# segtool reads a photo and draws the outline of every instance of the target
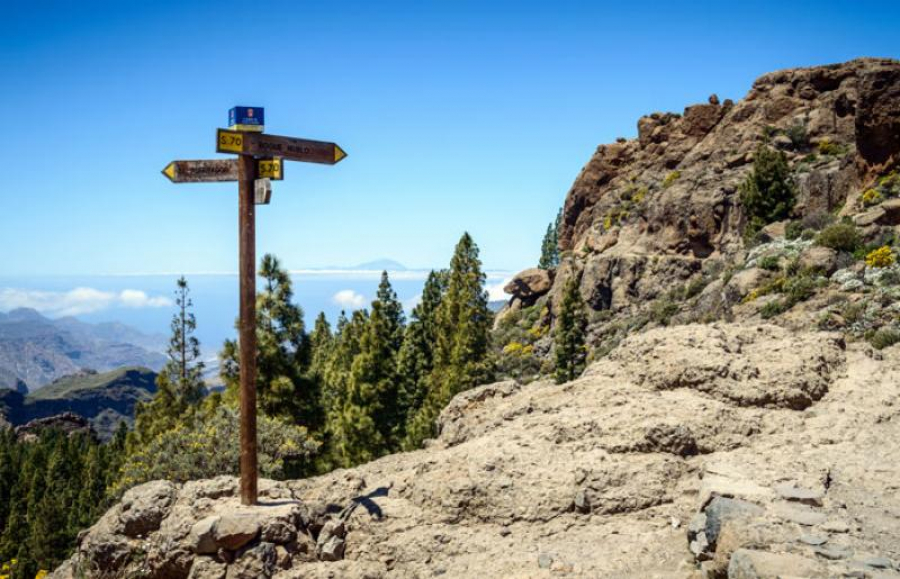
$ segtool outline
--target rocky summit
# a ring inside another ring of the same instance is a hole
[[[900,450],[900,354],[897,346],[879,353],[826,332],[796,333],[771,325],[710,324],[653,330],[630,338],[576,381],[564,384],[499,382],[458,395],[440,417],[440,436],[424,450],[389,456],[365,465],[306,480],[263,481],[260,506],[239,506],[236,480],[228,477],[182,484],[158,481],[134,488],[83,537],[76,555],[52,576],[57,579],[85,576],[200,578],[263,577],[295,578],[462,577],[883,577],[900,576],[900,462],[892,459]]]
[[[560,263],[554,270],[524,270],[506,288],[514,296],[497,318],[497,331],[533,329],[529,352],[547,356],[552,338],[544,331],[559,310],[564,289],[573,279],[588,307],[590,363],[579,379],[558,385],[543,379],[492,383],[458,394],[438,418],[439,436],[420,451],[391,455],[355,468],[304,480],[262,481],[260,505],[240,506],[236,479],[226,477],[178,484],[159,480],[133,488],[80,538],[76,553],[51,577],[150,577],[171,579],[294,578],[581,578],[769,579],[795,577],[900,578],[900,362],[898,269],[890,250],[900,227],[900,176],[900,62],[862,58],[838,65],[774,72],[759,78],[743,101],[711,99],[677,113],[655,113],[638,120],[638,138],[601,146],[578,177],[566,199],[559,231]],[[747,236],[748,217],[740,193],[762,144],[781,152],[797,193],[789,217]]]

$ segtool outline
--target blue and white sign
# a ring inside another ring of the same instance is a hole
[[[231,130],[263,132],[264,128],[264,109],[261,107],[236,106],[229,110],[229,127]]]

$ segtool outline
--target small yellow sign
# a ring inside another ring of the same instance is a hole
[[[217,129],[217,152],[243,153],[244,135],[240,132]]]
[[[171,161],[163,170],[163,174],[173,181],[175,180],[176,169],[175,168],[175,163]]]
[[[334,147],[334,159],[335,163],[347,156],[346,152],[342,150],[339,146],[335,144]]]
[[[278,158],[263,160],[259,160],[258,165],[258,172],[259,178],[268,178],[274,180],[279,180],[283,179],[282,166],[282,159]]]

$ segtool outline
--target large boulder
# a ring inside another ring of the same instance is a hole
[[[505,292],[521,300],[526,303],[533,303],[536,299],[545,294],[551,289],[553,279],[551,272],[547,270],[536,268],[531,268],[518,273],[504,288]]]

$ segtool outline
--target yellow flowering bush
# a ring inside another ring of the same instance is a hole
[[[649,192],[647,187],[641,187],[637,191],[632,198],[633,201],[638,204],[643,202]]]
[[[236,409],[222,405],[211,414],[181,425],[156,437],[150,444],[130,456],[122,468],[120,479],[113,486],[112,490],[117,496],[133,486],[155,479],[167,479],[179,482],[225,475],[237,475],[239,471],[239,421]],[[308,436],[307,428],[262,415],[258,419],[258,435],[259,463],[262,476],[277,479],[285,477],[286,461],[309,461],[317,452],[320,444]]]
[[[536,326],[538,327],[533,327],[527,330],[527,332],[531,337],[535,339],[539,339],[544,336],[547,332],[549,328],[546,326]]]
[[[518,356],[527,356],[533,354],[533,345],[529,344],[523,344],[520,342],[515,341],[506,345],[503,349],[504,354]]]
[[[882,268],[889,267],[896,262],[896,257],[889,246],[883,246],[867,254],[865,258],[865,262],[867,266],[875,268]]]
[[[882,195],[874,189],[868,189],[863,193],[862,197],[862,201],[865,206],[872,206],[880,203],[883,199]]]
[[[846,150],[839,144],[833,142],[826,138],[823,138],[818,144],[818,152],[823,155],[830,155],[835,156],[843,154]]]
[[[673,183],[681,177],[680,171],[676,170],[668,174],[664,179],[662,186],[666,188],[670,187]]]

